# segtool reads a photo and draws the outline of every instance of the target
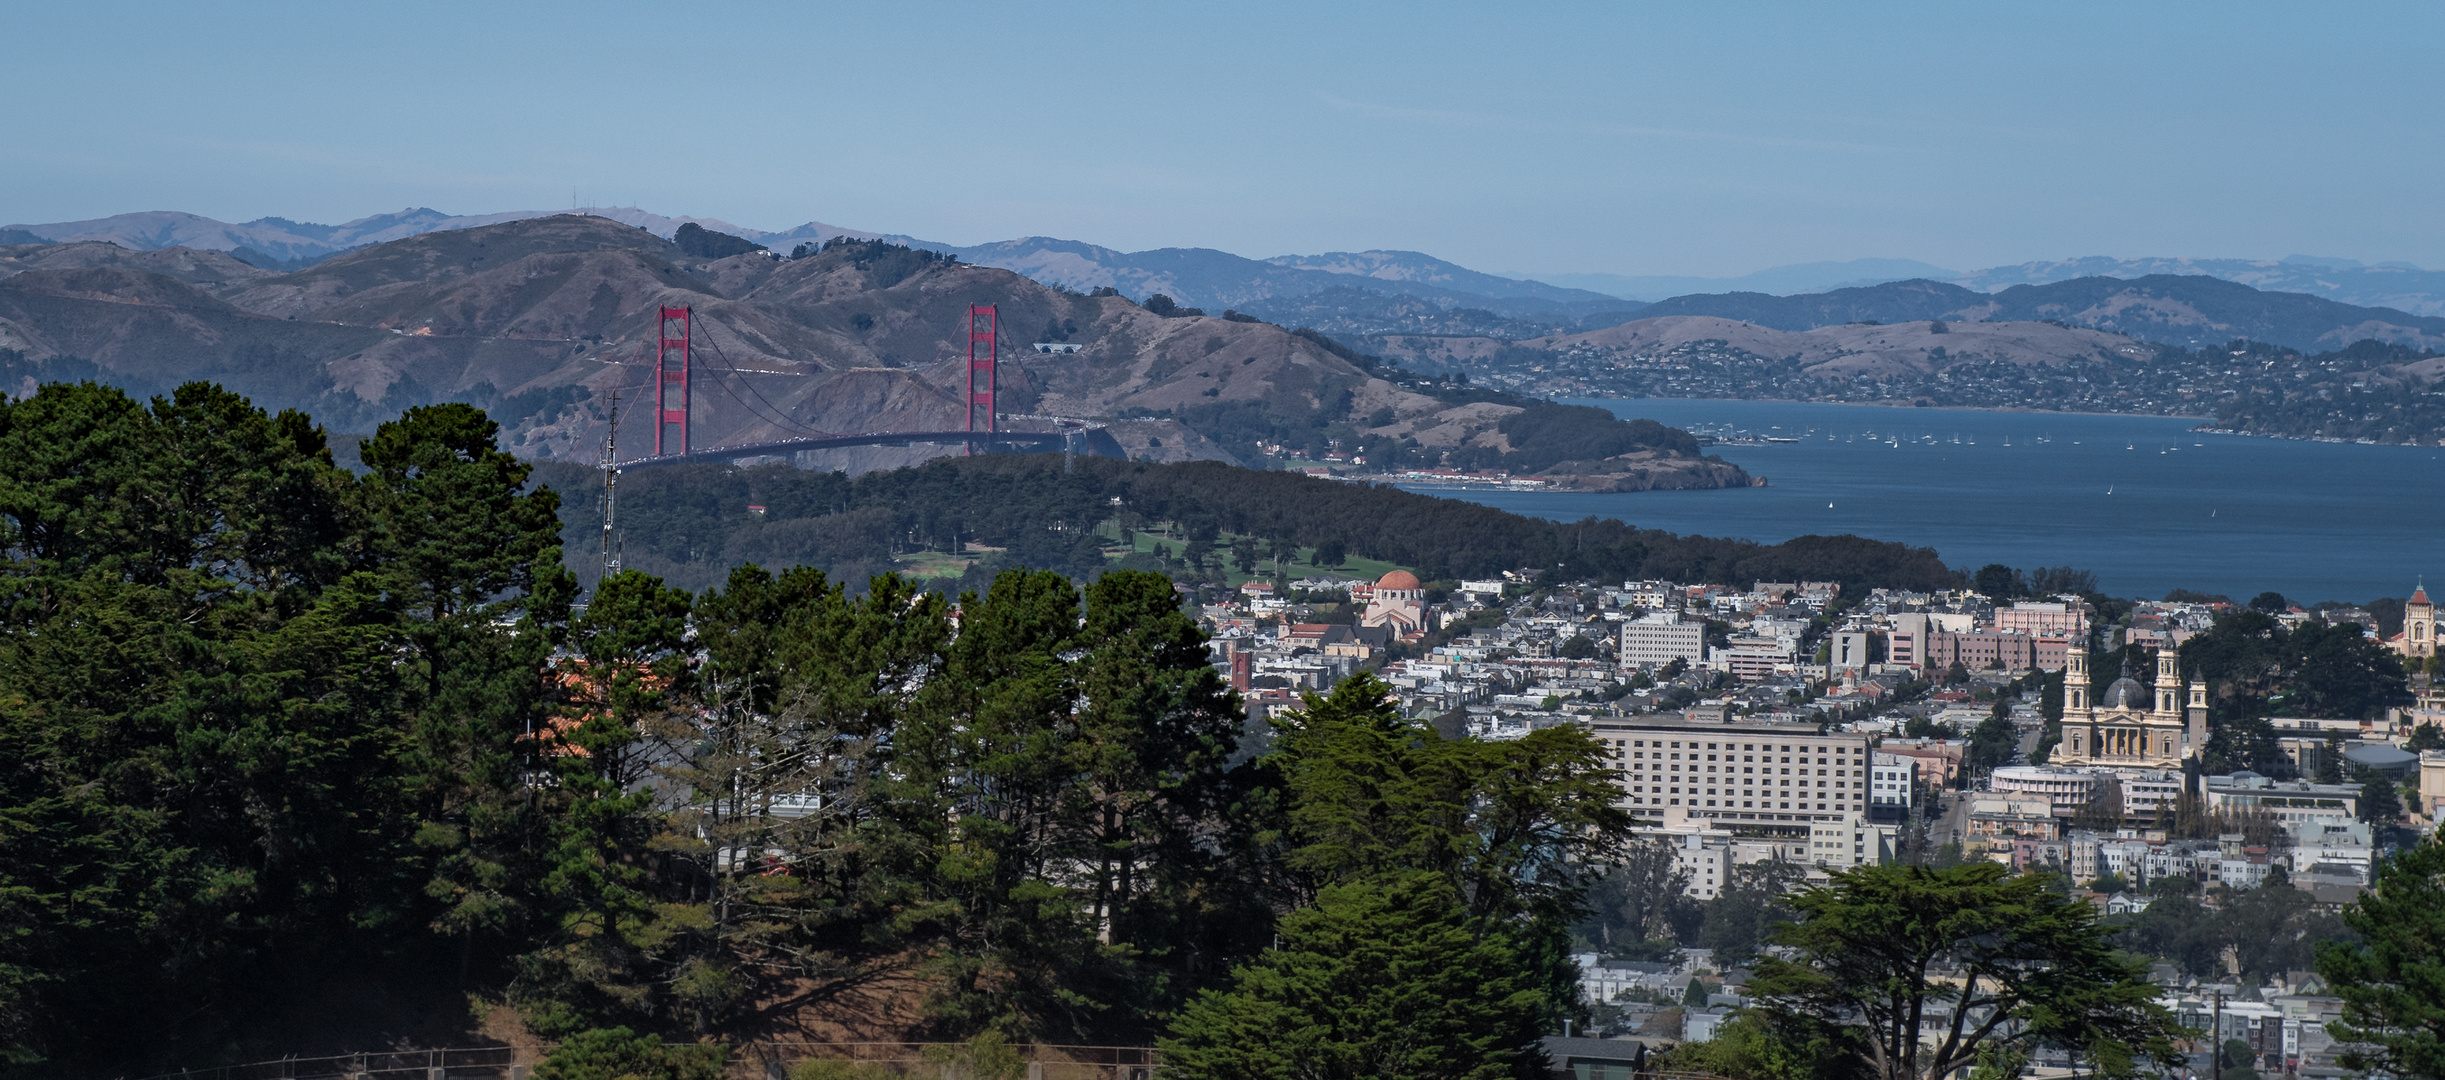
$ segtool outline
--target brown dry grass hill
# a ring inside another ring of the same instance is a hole
[[[1301,414],[1328,407],[1395,421],[1377,430],[1433,432],[1435,442],[1475,439],[1512,406],[1452,406],[1378,378],[1323,345],[1270,324],[1201,316],[1161,317],[1119,297],[1090,297],[1048,287],[1014,273],[881,244],[850,244],[790,261],[759,253],[701,261],[650,233],[598,217],[557,216],[423,235],[361,249],[294,273],[273,274],[216,254],[173,249],[138,253],[94,243],[0,249],[0,346],[18,352],[10,377],[53,377],[85,366],[148,391],[191,378],[219,379],[270,407],[305,407],[340,429],[359,429],[414,403],[466,399],[493,411],[511,445],[536,456],[591,458],[618,392],[624,445],[650,441],[644,393],[659,307],[692,307],[696,326],[696,444],[705,447],[803,435],[960,427],[967,308],[990,303],[1000,310],[1003,410],[1109,419],[1235,403]],[[1039,354],[1030,347],[1042,339],[1080,344],[1077,353]]]
[[[1638,320],[1600,330],[1522,342],[1523,347],[1561,351],[1576,349],[1606,352],[1623,361],[1658,358],[1684,346],[1712,343],[1760,357],[1798,361],[1806,371],[1829,375],[1889,375],[1903,372],[1928,373],[1965,363],[1995,362],[2053,366],[2084,359],[2133,360],[2155,355],[2155,347],[2118,334],[2041,322],[1921,322],[1837,325],[1794,333],[1711,316],[1671,316]]]
[[[33,270],[60,270],[111,267],[157,274],[194,286],[214,288],[276,276],[276,271],[260,269],[219,251],[203,251],[180,247],[141,251],[124,248],[112,243],[89,241],[59,244],[0,247],[0,279]]]
[[[214,379],[265,404],[314,408],[346,431],[355,403],[334,399],[323,365],[381,342],[381,331],[330,324],[289,322],[252,315],[167,276],[123,267],[91,266],[82,268],[29,270],[0,280],[0,355],[9,393],[30,392],[34,380],[103,378],[147,394],[196,378]]]

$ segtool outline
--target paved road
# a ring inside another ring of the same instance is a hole
[[[1930,822],[1929,843],[1936,845],[1961,842],[1967,837],[1968,792],[1946,792],[1938,796],[1943,811]]]

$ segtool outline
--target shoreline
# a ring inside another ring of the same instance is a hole
[[[1569,399],[1552,399],[1560,402],[1575,401],[1648,401],[1693,403],[1728,402],[1886,408],[1919,411],[1922,407],[1913,404],[1884,401],[1838,401],[1760,397],[1724,397],[1668,398],[1607,396],[1592,396]],[[1959,411],[2149,419],[2213,421],[2215,417],[2183,414],[2135,413],[2047,409],[2022,406],[1929,405],[1922,408],[1927,411]]]
[[[2256,432],[2233,429],[2200,427],[2191,429],[2195,432],[2247,438],[2262,438],[2287,441],[2300,441],[2336,445],[2405,448],[2424,448],[2434,450],[2445,443],[2423,445],[2416,442],[2387,442],[2320,436],[2309,436]]]
[[[2335,437],[2299,435],[2210,427],[2216,417],[2185,414],[2173,414],[2044,409],[2024,406],[1974,406],[1941,405],[1924,407],[1929,412],[1942,411],[2074,416],[2110,418],[2184,420],[2199,422],[2187,430],[2197,433],[2341,445],[2435,449],[2445,441],[2433,445],[2414,442],[2386,442]],[[1595,396],[1555,400],[1559,402],[1648,401],[1700,404],[1714,402],[1838,406],[1919,410],[1920,406],[1886,401],[1833,401],[1760,397],[1643,398],[1637,397]]]

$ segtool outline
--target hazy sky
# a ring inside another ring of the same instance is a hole
[[[963,244],[1040,233],[1121,247],[1208,246],[1251,255],[1404,247],[1497,271],[1732,274],[1795,261],[1911,257],[1958,269],[2081,255],[2271,257],[2300,253],[2445,266],[2445,118],[2433,54],[2445,41],[2445,5],[2381,4],[1285,4],[184,4],[4,3],[9,57],[0,66],[0,221],[49,222],[148,209],[331,222],[418,205],[456,213],[627,203],[776,230],[811,220]]]

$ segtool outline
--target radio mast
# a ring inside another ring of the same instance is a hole
[[[603,476],[601,556],[605,578],[618,574],[621,569],[621,554],[619,540],[615,533],[616,523],[616,479],[619,473],[616,446],[617,425],[620,417],[617,386],[612,391],[609,405],[610,417],[599,466]]]

